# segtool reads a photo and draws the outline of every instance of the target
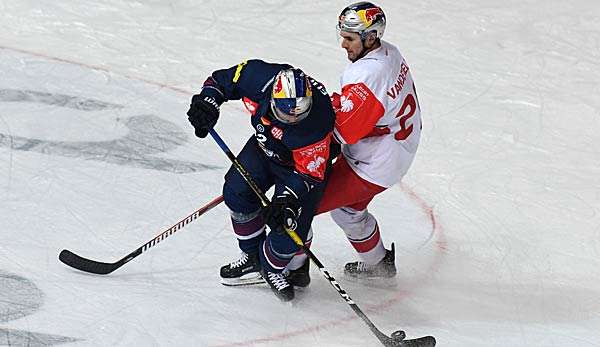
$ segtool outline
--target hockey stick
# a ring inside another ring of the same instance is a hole
[[[60,261],[69,266],[85,272],[105,275],[114,271],[171,235],[199,217],[219,204],[223,201],[223,196],[219,196],[210,202],[175,224],[129,254],[116,262],[110,263],[101,262],[85,258],[65,249],[60,252],[59,257]]]
[[[392,333],[390,337],[381,332],[351,298],[348,294],[330,274],[310,249],[306,247],[297,233],[292,229],[285,228],[287,235],[289,235],[299,248],[303,250],[318,268],[323,275],[346,302],[353,310],[366,324],[384,346],[393,347],[434,347],[436,343],[434,336],[426,336],[414,339],[404,340],[405,336],[404,331],[399,330]],[[263,207],[269,206],[269,199],[258,186],[248,172],[213,128],[209,132],[213,138],[230,160],[235,168],[241,175],[251,188],[260,200]]]

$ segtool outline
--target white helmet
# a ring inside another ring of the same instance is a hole
[[[337,29],[340,31],[353,32],[361,34],[361,39],[364,40],[367,34],[375,31],[377,38],[381,39],[385,31],[386,21],[385,14],[381,8],[369,2],[358,2],[353,4],[352,4],[343,9],[338,19]]]

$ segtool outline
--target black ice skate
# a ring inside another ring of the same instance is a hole
[[[294,298],[294,287],[288,282],[283,274],[277,273],[269,272],[263,269],[261,272],[263,279],[268,283],[272,290],[279,299],[285,302],[290,301]]]
[[[395,257],[395,251],[394,242],[391,245],[391,250],[386,250],[386,254],[380,262],[374,265],[370,265],[363,262],[353,262],[345,264],[344,273],[347,275],[357,278],[388,278],[396,276]]]
[[[242,252],[242,253],[239,259],[227,265],[222,266],[220,270],[221,282],[223,285],[232,286],[248,285],[260,283],[265,283],[260,273],[261,268],[258,253],[249,254]]]
[[[307,287],[310,282],[309,265],[310,261],[307,259],[303,265],[299,268],[295,270],[288,271],[284,274],[288,282],[292,285],[296,287]]]

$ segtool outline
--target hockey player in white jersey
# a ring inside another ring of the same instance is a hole
[[[384,247],[377,220],[366,208],[374,196],[399,182],[411,166],[420,140],[421,128],[420,109],[412,77],[407,63],[395,45],[382,40],[387,20],[381,8],[369,2],[359,2],[345,7],[338,18],[338,30],[341,40],[341,47],[345,49],[350,63],[341,76],[341,92],[331,96],[336,115],[334,137],[342,146],[342,154],[335,163],[317,213],[331,211],[332,218],[344,231],[348,239],[359,255],[361,261],[345,264],[345,274],[355,277],[393,277],[396,273],[393,242],[389,250]],[[299,269],[295,270],[306,256],[299,254],[289,265],[292,274],[299,276]],[[304,278],[307,270],[304,264]]]

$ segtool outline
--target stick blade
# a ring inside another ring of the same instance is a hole
[[[392,344],[392,346],[409,347],[435,347],[436,345],[436,339],[432,336],[425,336],[419,338],[404,340],[399,343],[401,344],[395,345],[397,344]]]
[[[109,274],[115,270],[120,267],[119,262],[115,263],[108,263],[100,262],[84,258],[68,250],[65,249],[60,252],[59,256],[59,260],[65,264],[71,267],[85,272],[103,275]]]

